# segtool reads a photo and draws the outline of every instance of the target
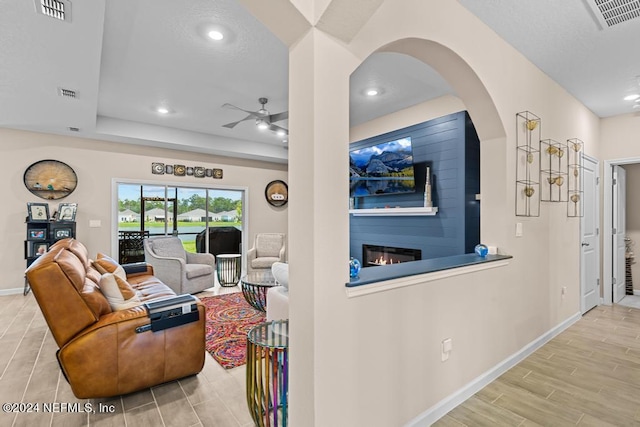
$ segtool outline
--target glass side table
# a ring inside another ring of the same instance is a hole
[[[286,427],[288,422],[288,320],[278,320],[257,325],[248,332],[247,339],[246,392],[249,411],[256,426]]]
[[[256,309],[266,313],[267,304],[266,299],[266,295],[269,288],[276,285],[275,279],[269,269],[264,271],[255,271],[246,275],[241,278],[241,288],[244,296],[247,302]]]
[[[216,256],[216,268],[219,284],[224,287],[236,286],[240,278],[241,264],[241,254],[220,254]]]

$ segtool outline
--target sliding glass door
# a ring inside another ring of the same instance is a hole
[[[185,249],[190,252],[208,252],[217,255],[223,253],[243,253],[243,203],[245,190],[233,190],[213,187],[209,188],[151,184],[117,183],[118,217],[118,247],[120,262],[124,263],[144,261],[144,252],[142,248],[142,239],[162,235],[173,235],[180,238]]]

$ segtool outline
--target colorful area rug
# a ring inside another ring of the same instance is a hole
[[[265,321],[265,313],[256,310],[247,303],[242,293],[233,293],[216,296],[200,298],[206,307],[206,349],[219,364],[226,369],[230,369],[246,363],[246,339],[248,331],[256,325]]]

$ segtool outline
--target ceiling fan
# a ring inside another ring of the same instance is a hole
[[[223,108],[233,109],[245,112],[249,115],[240,120],[223,125],[223,127],[232,129],[241,122],[254,119],[257,127],[261,130],[270,130],[277,133],[280,136],[284,136],[288,135],[288,130],[273,123],[288,119],[288,111],[275,114],[270,114],[268,110],[266,110],[265,105],[269,102],[267,98],[262,97],[257,100],[261,104],[261,108],[257,111],[249,111],[228,103],[222,105]]]

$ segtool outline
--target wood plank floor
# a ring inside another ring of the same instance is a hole
[[[26,295],[0,296],[0,403],[22,402],[39,403],[81,404],[91,403],[96,412],[99,404],[114,405],[115,411],[111,413],[86,413],[70,412],[60,405],[57,412],[44,412],[41,405],[39,413],[7,413],[0,410],[0,426],[63,426],[67,427],[84,426],[141,426],[146,427],[167,426],[186,427],[193,426],[248,427],[254,425],[247,408],[245,392],[245,366],[226,371],[207,353],[204,368],[200,374],[124,396],[114,398],[81,400],[76,398],[61,373],[55,357],[57,348],[32,293]],[[205,292],[199,296],[238,291],[237,287],[220,289],[216,287],[214,292]]]
[[[438,427],[483,426],[640,426],[640,309],[614,305],[596,307],[577,322],[524,360],[447,414],[433,425]]]

